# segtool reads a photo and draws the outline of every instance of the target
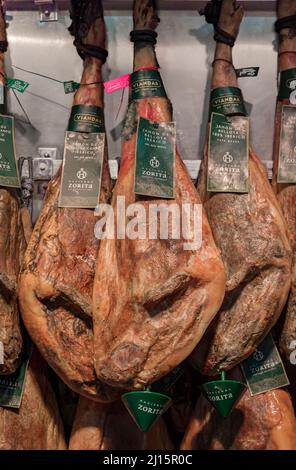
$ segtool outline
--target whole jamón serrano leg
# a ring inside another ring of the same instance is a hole
[[[166,240],[154,239],[105,239],[101,241],[97,260],[93,301],[95,354],[95,366],[98,377],[110,384],[123,388],[140,389],[165,375],[189,355],[204,333],[220,306],[224,295],[225,277],[222,263],[215,245],[205,214],[203,214],[201,247],[196,250],[184,250],[184,239],[170,239]],[[153,96],[130,101],[122,137],[122,161],[118,180],[113,194],[112,205],[115,216],[115,229],[123,221],[117,219],[117,197],[124,196],[126,207],[138,201],[148,215],[150,204],[162,204],[167,208],[176,203],[180,208],[184,203],[200,204],[200,199],[177,150],[176,155],[175,199],[165,200],[143,197],[136,199],[134,192],[135,161],[137,124],[140,116],[158,122],[172,121],[171,105],[167,98]],[[146,0],[142,1],[136,0],[134,4],[134,30],[155,30],[157,16],[154,1]],[[158,65],[153,45],[145,42],[135,43],[134,70]]]
[[[12,374],[16,369],[20,362],[22,350],[22,339],[19,322],[19,313],[17,301],[17,280],[20,269],[21,261],[26,247],[26,243],[22,224],[21,211],[19,199],[16,189],[10,188],[0,187],[0,342],[1,360],[3,352],[4,358],[4,363],[0,362],[0,374]],[[4,42],[7,40],[3,7],[1,1],[0,10],[0,40]],[[5,73],[4,52],[0,52],[0,84],[5,86]]]
[[[74,422],[69,444],[69,450],[156,450],[173,450],[174,448],[169,437],[165,422],[160,417],[154,425],[153,428],[146,433],[141,432],[120,400],[111,404],[96,403],[83,397],[80,397]]]
[[[0,407],[0,450],[66,450],[63,426],[59,413],[54,393],[49,380],[47,365],[35,348],[30,360],[26,376],[21,406],[19,410]]]
[[[274,162],[273,187],[285,218],[288,236],[292,250],[292,284],[288,302],[285,321],[280,343],[281,348],[286,354],[288,359],[290,354],[295,347],[290,346],[296,339],[296,243],[296,184],[277,184],[279,156],[281,125],[282,108],[285,103],[291,105],[287,99],[287,102],[277,101],[275,123],[274,146]],[[293,29],[282,29],[279,44],[279,59],[278,64],[280,72],[292,68],[296,68],[296,38]],[[280,0],[278,6],[278,19],[296,14],[296,3],[292,0]]]
[[[70,388],[95,400],[111,401],[118,396],[117,392],[97,380],[93,364],[93,343],[91,298],[98,242],[94,235],[95,219],[93,209],[58,208],[58,200],[61,183],[60,172],[50,183],[44,204],[32,235],[25,258],[23,270],[20,281],[20,303],[23,319],[30,335],[49,364]],[[102,60],[88,56],[84,61],[81,83],[90,85],[80,87],[75,95],[73,105],[83,105],[103,108],[103,87],[97,83],[102,83]],[[87,19],[91,25],[83,43],[105,48],[105,26],[101,2],[92,1],[82,5],[89,9]],[[106,149],[104,159],[100,201],[107,202],[110,196],[111,188]]]
[[[191,357],[194,365],[206,375],[215,375],[224,370],[230,369],[250,355],[276,322],[285,304],[290,287],[291,254],[284,221],[280,209],[267,178],[265,169],[251,147],[249,151],[249,194],[219,193],[207,193],[207,164],[208,156],[206,147],[204,161],[198,183],[198,190],[205,207],[217,246],[220,248],[227,275],[226,294],[220,311]],[[237,86],[237,79],[232,63],[232,52],[230,46],[217,42],[215,58],[214,66],[212,82],[212,88],[227,86]],[[237,36],[242,18],[242,9],[231,0],[223,0],[219,27],[233,36]]]
[[[290,396],[286,390],[278,389],[260,394],[252,397],[247,389],[227,418],[221,417],[203,395],[198,399],[195,409],[181,445],[181,450],[296,450],[296,420]],[[236,380],[242,380],[240,369],[234,369],[229,377]]]

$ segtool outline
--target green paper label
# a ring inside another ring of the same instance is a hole
[[[287,376],[280,356],[271,334],[269,334],[263,341],[254,353],[241,364],[242,370],[247,382],[251,395],[252,396],[271,390],[283,387],[289,385],[289,381]]]
[[[296,183],[296,107],[283,105],[282,108],[281,124],[280,145],[279,149],[278,170],[277,183]]]
[[[16,372],[10,375],[0,375],[0,406],[4,406],[10,408],[20,408],[24,389],[26,374],[28,366],[32,351],[32,345],[27,345],[24,354],[23,359],[21,364]]]
[[[163,83],[160,74],[158,70],[142,70],[132,74],[130,79],[131,87],[131,99],[134,100],[151,97],[167,97]]]
[[[7,78],[6,81],[6,86],[9,88],[14,89],[20,92],[20,93],[24,93],[27,88],[28,88],[29,84],[30,83],[20,80],[11,78]]]
[[[229,415],[237,402],[246,388],[244,384],[240,382],[232,380],[218,380],[203,384],[202,389],[205,395],[210,402],[223,417],[225,417]]]
[[[174,122],[155,122],[140,118],[138,123],[135,178],[135,194],[144,195],[159,198],[174,198],[175,162],[176,132],[176,126]]]
[[[98,202],[100,192],[105,143],[105,134],[101,133],[86,133],[66,132],[63,161],[61,190],[59,200],[59,207],[86,208],[95,208]]]
[[[221,114],[213,113],[211,119],[211,123],[209,137],[208,162],[207,190],[211,192],[224,192],[247,193],[249,189],[249,170],[248,166],[249,152],[248,148],[249,144],[249,119],[243,116],[227,117]]]
[[[8,187],[20,187],[20,182],[15,152],[14,137],[14,117],[8,116],[0,115],[0,185]]]
[[[259,67],[246,67],[244,68],[236,69],[236,75],[238,78],[249,77],[257,77],[259,72]]]
[[[227,115],[231,115],[240,114],[245,116],[247,114],[244,103],[243,97],[240,88],[234,87],[219,87],[221,88],[216,88],[211,91],[210,106],[210,117],[212,113],[217,113]]]
[[[72,108],[71,114],[68,127],[69,131],[77,132],[94,133],[105,133],[104,116],[104,112],[102,108],[96,106],[86,105],[74,105]]]
[[[4,86],[0,84],[0,105],[4,105]]]
[[[278,101],[288,100],[290,104],[296,105],[296,68],[293,68],[282,71],[280,74],[280,83],[278,97]]]
[[[142,391],[138,392],[130,392],[126,393],[121,397],[127,409],[134,420],[142,432],[147,432],[150,428],[155,422],[168,408],[172,403],[171,398],[167,396],[159,393],[147,391]]]
[[[65,81],[64,83],[63,81],[64,90],[65,94],[75,93],[74,92],[80,87],[80,84],[74,81]]]

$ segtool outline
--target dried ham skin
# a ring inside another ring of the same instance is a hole
[[[97,262],[94,285],[93,310],[94,317],[95,365],[98,377],[109,384],[124,388],[136,389],[141,388],[165,375],[189,355],[201,338],[220,306],[224,296],[225,282],[224,268],[214,242],[205,214],[203,213],[201,247],[195,250],[184,250],[185,239],[151,240],[117,240],[105,239],[101,241]],[[158,122],[171,120],[170,106],[166,98],[146,98],[130,104],[123,134],[121,169],[113,195],[112,206],[116,217],[118,196],[124,196],[126,207],[137,201],[134,191],[134,181],[137,122],[140,116]],[[177,150],[176,164],[175,200],[156,200],[152,198],[141,198],[140,202],[148,215],[150,205],[162,203],[168,207],[172,204],[176,204],[181,208],[182,204],[201,204],[200,199]]]
[[[49,380],[47,365],[41,357],[37,350],[34,350],[30,360],[25,380],[24,391],[21,406],[19,410],[8,408],[0,407],[0,450],[66,450],[63,425],[59,413],[54,393]]]
[[[81,397],[78,406],[69,443],[69,450],[174,450],[165,423],[162,418],[158,419],[150,430],[146,433],[142,433],[134,422],[122,403],[119,401],[109,404],[96,403]]]
[[[0,190],[0,331],[1,353],[3,347],[4,359],[4,364],[0,364],[0,374],[10,374],[14,372],[20,363],[23,344],[20,328],[19,319],[19,312],[17,300],[17,282],[22,260],[26,247],[26,241],[23,227],[21,210],[18,196],[16,190],[1,187]]]
[[[290,396],[286,390],[280,389],[270,391],[251,397],[250,392],[246,390],[228,417],[224,418],[218,413],[204,396],[200,397],[197,403],[181,445],[181,450],[296,450],[296,420]],[[236,370],[232,373],[232,378],[242,380],[241,373]]]

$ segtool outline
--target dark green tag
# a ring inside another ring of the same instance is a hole
[[[296,107],[283,105],[282,108],[281,127],[280,142],[279,153],[278,170],[277,183],[296,183]]]
[[[63,161],[61,190],[59,200],[59,207],[86,208],[95,208],[98,202],[100,191],[105,142],[105,133],[88,133],[66,132]]]
[[[218,113],[226,115],[234,115],[236,114],[247,115],[242,94],[240,88],[234,87],[221,87],[213,89],[211,93],[210,104],[210,117],[212,113]]]
[[[242,116],[228,117],[213,112],[212,116],[209,137],[208,162],[207,190],[211,192],[230,192],[247,193],[249,189],[248,179],[249,175],[248,161],[249,157],[249,152],[248,148],[249,142],[249,118]]]
[[[24,91],[28,88],[29,84],[30,83],[20,80],[11,78],[7,78],[6,81],[6,86],[9,88],[14,89],[20,92],[20,93],[24,93]]]
[[[160,416],[165,413],[165,412],[172,403],[171,397],[159,393],[147,391],[136,391],[123,394],[121,398],[128,411],[142,432],[147,432]]]
[[[150,97],[167,97],[163,83],[160,74],[158,70],[142,70],[132,74],[130,79],[131,87],[131,99],[134,100]]]
[[[63,81],[64,90],[65,94],[74,93],[80,86],[80,84],[74,81],[65,81],[64,83]]]
[[[278,97],[278,101],[289,100],[290,104],[296,105],[296,68],[292,68],[281,72],[280,75],[280,83]]]
[[[26,374],[28,366],[32,351],[32,346],[28,345],[24,353],[23,359],[21,364],[16,372],[10,375],[0,375],[0,406],[3,406],[11,408],[20,408],[22,399],[25,382]]]
[[[104,117],[104,110],[100,107],[89,105],[74,105],[72,108],[71,114],[69,122],[68,129],[70,131],[78,132],[103,133],[105,132]]]
[[[155,122],[140,118],[138,124],[136,158],[135,185],[135,193],[137,194],[160,198],[174,198],[175,162],[176,132],[176,126],[174,122]]]
[[[236,75],[238,78],[249,77],[257,77],[259,72],[259,67],[246,67],[244,68],[236,69]]]
[[[284,368],[283,364],[276,346],[270,333],[263,341],[252,355],[244,361],[242,362],[241,367],[249,388],[250,392],[252,396],[271,390],[289,385],[289,381]]]
[[[16,161],[14,141],[14,117],[8,116],[0,115],[0,185],[10,187],[20,187],[20,182],[18,170]]]
[[[229,415],[244,392],[246,388],[245,384],[241,382],[234,380],[227,380],[223,372],[221,380],[217,380],[209,382],[203,384],[202,387],[203,392],[211,404],[215,407],[219,414],[226,418]]]

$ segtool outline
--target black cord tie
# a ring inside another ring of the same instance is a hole
[[[8,42],[6,41],[0,41],[0,52],[5,53],[7,50],[8,46]]]
[[[296,29],[296,15],[293,15],[279,19],[275,22],[275,30],[278,34],[283,29],[289,29],[287,28]]]
[[[223,43],[231,47],[233,47],[235,43],[236,38],[220,28],[218,25],[222,4],[221,0],[211,0],[206,6],[204,10],[200,11],[200,14],[205,16],[206,22],[210,24],[213,24],[215,32],[214,36],[214,40],[217,42]]]
[[[136,42],[147,42],[153,44],[151,45],[155,45],[157,42],[158,33],[153,30],[132,30],[130,34],[130,38],[131,42],[135,43]]]
[[[215,41],[223,43],[231,47],[233,47],[235,43],[235,37],[234,37],[228,33],[217,26],[215,26],[215,30],[214,39]]]
[[[75,37],[74,44],[80,57],[84,60],[87,57],[93,57],[99,59],[105,64],[108,54],[106,49],[93,45],[85,44],[82,42],[86,37],[92,26],[98,18],[103,18],[103,14],[102,3],[97,0],[70,0],[70,16],[72,23],[68,29],[73,36]]]
[[[88,57],[93,57],[98,59],[102,61],[103,65],[106,61],[108,56],[108,51],[105,49],[98,46],[91,45],[87,44],[83,44],[79,39],[75,39],[74,44],[80,57],[84,60]]]

